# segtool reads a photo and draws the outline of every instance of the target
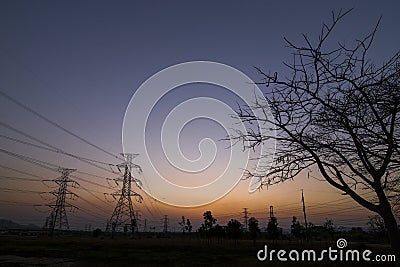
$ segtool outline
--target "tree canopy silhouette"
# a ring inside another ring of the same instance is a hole
[[[270,238],[275,242],[275,241],[281,234],[281,230],[283,230],[278,227],[279,224],[276,217],[271,217],[269,222],[268,223],[267,228],[267,232]]]
[[[203,213],[204,223],[201,225],[203,226],[205,231],[210,231],[213,227],[217,220],[217,219],[214,218],[211,212],[212,211],[207,211]]]
[[[241,223],[235,219],[231,219],[227,224],[227,233],[230,238],[234,240],[235,244],[237,244],[238,239],[239,239],[243,232],[243,228]]]
[[[293,178],[304,171],[310,176],[317,176],[311,173],[316,170],[320,173],[315,179],[322,179],[349,196],[362,206],[378,214],[383,218],[392,247],[399,257],[400,239],[397,223],[393,213],[391,200],[398,198],[399,172],[400,168],[399,129],[400,91],[399,87],[400,57],[399,51],[381,65],[374,64],[368,57],[380,20],[370,34],[351,45],[339,43],[334,47],[328,40],[336,26],[351,10],[346,12],[332,13],[332,20],[330,24],[323,24],[321,33],[315,42],[303,34],[304,43],[299,45],[285,39],[293,54],[293,62],[285,64],[289,71],[289,75],[284,77],[275,72],[266,72],[257,67],[262,79],[258,84],[265,85],[264,94],[266,100],[258,99],[252,107],[241,106],[238,111],[238,118],[243,121],[267,123],[276,130],[276,134],[267,136],[252,128],[234,137],[253,148],[271,139],[277,140],[276,151],[269,151],[262,157],[270,157],[274,155],[274,164],[268,172],[247,171],[248,178],[258,178],[263,181],[262,185],[267,186]],[[268,116],[258,117],[252,112],[256,109],[260,109],[267,114],[270,110],[275,120],[270,120]]]
[[[253,238],[253,243],[255,244],[257,236],[260,232],[259,224],[258,220],[254,217],[251,217],[249,220],[248,227],[249,225],[249,230],[252,240]]]

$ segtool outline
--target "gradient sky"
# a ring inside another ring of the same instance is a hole
[[[128,104],[136,89],[149,77],[168,66],[188,61],[205,60],[220,62],[236,68],[256,81],[260,78],[253,66],[286,74],[281,61],[290,59],[290,51],[285,46],[283,36],[298,43],[303,32],[315,41],[323,22],[329,22],[331,12],[355,7],[352,13],[343,20],[331,37],[331,44],[341,41],[350,44],[357,38],[361,38],[373,28],[381,15],[383,16],[370,56],[378,64],[395,53],[400,46],[400,37],[398,33],[400,3],[396,1],[265,1],[202,1],[8,1],[2,0],[0,6],[0,89],[11,96],[82,137],[116,154],[122,151],[121,138],[123,117]],[[211,209],[222,224],[232,217],[240,219],[242,208],[247,207],[252,215],[262,220],[261,225],[265,225],[268,207],[273,204],[282,226],[288,226],[292,215],[301,216],[300,190],[304,187],[310,208],[311,221],[320,222],[326,217],[335,219],[343,225],[362,224],[368,213],[359,208],[351,209],[355,205],[326,184],[313,179],[307,179],[305,174],[296,179],[253,194],[247,192],[248,181],[244,181],[227,196],[209,206],[190,209],[176,208],[145,198],[145,204],[136,204],[143,217],[158,227],[164,214],[169,214],[172,227],[178,227],[175,222],[182,214],[198,222],[204,210]],[[115,164],[119,162],[114,158],[85,144],[32,115],[0,96],[1,121],[73,154]],[[42,204],[49,202],[35,193],[2,191],[0,195],[0,217],[27,223],[43,224],[46,213],[46,207],[32,208],[31,204]],[[103,193],[114,191],[80,181],[85,188],[93,190],[91,194],[79,188],[76,193],[83,197],[75,203],[88,212],[80,211],[70,217],[72,228],[78,228],[87,223],[102,226],[111,213],[115,202],[105,203]],[[212,86],[185,86],[165,97],[152,115],[155,130],[159,127],[168,112],[181,101],[200,96],[211,96],[234,106],[236,99],[222,90],[218,90]],[[30,147],[0,138],[0,148],[59,165],[106,177],[115,178],[112,174],[70,158]],[[183,148],[188,157],[197,157],[196,145],[203,137],[220,138],[225,133],[216,125],[207,126],[207,121],[198,121],[188,126],[182,140]],[[48,179],[56,178],[58,174],[16,159],[1,153],[0,164]],[[0,178],[0,187],[37,191],[50,191],[43,183]],[[27,140],[27,139],[0,125],[0,135]],[[0,174],[4,176],[29,177],[1,167]],[[78,176],[108,186],[106,179],[76,174]],[[223,164],[223,157],[216,163]]]

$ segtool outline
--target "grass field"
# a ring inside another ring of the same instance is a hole
[[[256,254],[266,243],[262,240],[258,240],[255,246],[251,240],[240,240],[237,245],[231,240],[224,240],[220,242],[213,240],[199,239],[195,237],[187,237],[175,236],[168,238],[145,237],[134,239],[130,239],[126,237],[118,237],[113,240],[109,237],[95,238],[88,236],[58,236],[53,237],[41,236],[0,236],[0,266],[116,266],[242,266],[246,267],[255,266],[321,266],[321,262],[280,262],[258,261]],[[285,241],[278,241],[275,245],[268,241],[268,247],[275,249],[312,249],[319,250],[334,246],[334,242],[316,242],[304,243]],[[385,245],[358,243],[348,244],[353,249],[370,249],[375,253],[390,253],[389,247]],[[324,262],[324,266],[382,266],[395,266],[394,263],[379,264],[375,262],[329,262]]]

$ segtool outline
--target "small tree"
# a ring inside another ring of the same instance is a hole
[[[334,240],[335,231],[335,227],[332,219],[326,219],[326,220],[323,226],[325,231],[329,234],[332,240]]]
[[[214,224],[216,224],[217,219],[214,218],[211,212],[212,211],[207,211],[203,213],[204,224],[203,222],[203,224],[206,231],[208,232],[213,228]]]
[[[370,232],[377,234],[377,235],[382,237],[386,235],[386,229],[385,224],[383,220],[379,215],[374,215],[376,216],[368,216],[369,220],[367,223],[367,224],[369,227]]]
[[[203,213],[203,218],[204,220],[199,230],[200,233],[205,233],[209,242],[210,240],[211,232],[213,228],[214,224],[216,224],[217,219],[215,219],[212,215],[211,211],[207,211]]]
[[[230,238],[234,240],[235,244],[236,245],[243,232],[243,228],[241,223],[235,219],[232,219],[228,222],[227,227],[227,233],[229,237]]]
[[[274,217],[271,217],[269,222],[267,226],[267,232],[270,238],[275,242],[275,240],[279,237],[281,233],[281,229],[279,228],[278,227],[278,223],[277,218],[273,216]]]
[[[249,231],[251,236],[253,240],[253,245],[254,243],[255,245],[257,236],[260,232],[258,221],[256,218],[252,217],[249,220],[248,227],[249,225]]]
[[[192,230],[192,226],[191,223],[189,219],[187,219],[185,228],[187,232],[188,231],[190,234]]]
[[[97,238],[102,235],[102,230],[98,228],[96,228],[93,232],[93,237]]]
[[[300,223],[295,216],[293,216],[291,228],[291,234],[297,239],[303,240],[305,237],[305,227],[300,224]]]
[[[182,233],[184,236],[186,229],[187,231],[187,228],[186,221],[184,216],[182,216],[182,218],[181,222],[179,222],[180,227],[181,226]]]
[[[225,231],[224,227],[223,227],[218,224],[216,224],[213,229],[213,234],[217,239],[217,243],[221,243],[222,241],[222,239],[225,235]]]

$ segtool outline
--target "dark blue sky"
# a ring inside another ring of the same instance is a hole
[[[357,36],[361,37],[373,27],[379,16],[383,14],[383,20],[376,39],[373,56],[380,60],[389,56],[399,48],[400,38],[396,29],[400,24],[397,12],[399,5],[396,1],[381,3],[373,1],[334,1],[330,2],[312,1],[217,1],[120,1],[2,1],[0,11],[0,66],[1,74],[0,86],[10,94],[86,136],[90,136],[114,151],[120,151],[120,129],[125,108],[136,88],[151,75],[168,66],[191,60],[211,60],[221,62],[237,68],[255,80],[259,77],[252,66],[259,66],[265,69],[282,70],[282,59],[287,59],[290,51],[284,48],[283,36],[297,41],[303,31],[315,38],[323,21],[329,21],[331,10],[355,8],[351,15],[346,18],[332,37],[336,40],[346,40],[350,42]]]
[[[314,41],[320,31],[322,22],[330,22],[331,11],[354,8],[353,12],[342,21],[332,36],[332,44],[341,41],[351,44],[355,38],[360,38],[372,30],[379,17],[383,16],[370,56],[379,64],[400,49],[400,37],[398,33],[400,5],[398,1],[170,1],[4,1],[0,3],[0,89],[74,132],[114,153],[121,152],[121,129],[125,110],[133,93],[147,78],[166,67],[187,61],[198,60],[216,61],[235,67],[257,81],[259,76],[252,66],[259,66],[266,70],[283,71],[282,61],[290,58],[290,51],[285,46],[283,36],[298,43],[302,33],[306,33]],[[4,99],[0,98],[1,120],[29,133],[77,154],[111,162],[110,157],[89,147],[42,122]],[[1,140],[1,146],[20,152],[26,150]],[[31,156],[42,157],[48,161],[51,156],[31,151]],[[204,94],[212,94],[213,88],[205,89]],[[2,134],[13,134],[2,128]],[[6,156],[0,155],[3,162],[8,161]],[[189,95],[182,95],[182,99],[187,99]]]

